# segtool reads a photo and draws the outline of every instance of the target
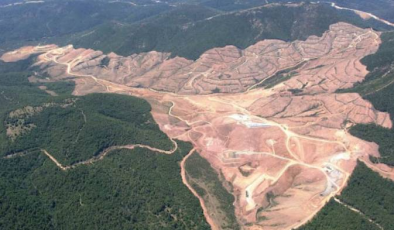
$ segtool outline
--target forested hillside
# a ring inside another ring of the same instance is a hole
[[[69,165],[81,161],[86,160],[98,154],[105,149],[114,146],[136,144],[142,144],[166,150],[171,150],[174,146],[168,139],[165,134],[160,131],[150,114],[150,106],[146,101],[128,96],[101,94],[94,94],[82,97],[69,97],[65,99],[53,101],[49,104],[39,105],[30,109],[26,107],[11,113],[16,115],[8,115],[5,119],[5,125],[8,127],[9,139],[11,139],[5,154],[10,155],[15,153],[29,151],[37,149],[45,149],[63,164]]]
[[[380,226],[384,229],[394,229],[394,219],[392,218],[394,214],[394,206],[392,205],[394,201],[394,182],[390,180],[382,178],[378,173],[374,172],[363,163],[359,162],[348,183],[348,185],[340,195],[335,198],[344,203],[342,204],[332,199],[319,213],[310,223],[300,228],[301,230],[324,229],[346,230],[373,229],[381,229]],[[361,214],[342,205],[345,204],[361,212]],[[374,223],[369,222],[371,219]]]
[[[341,201],[359,210],[371,219],[382,226],[385,229],[394,229],[394,219],[392,218],[394,214],[394,206],[392,205],[394,202],[394,182],[390,180],[382,178],[378,173],[374,172],[362,163],[360,162],[349,181],[348,187],[343,191],[339,197]]]
[[[209,229],[198,201],[182,183],[180,175],[180,168],[178,163],[191,148],[189,144],[179,143],[180,148],[172,155],[161,154],[142,149],[115,151],[103,160],[88,166],[81,166],[66,172],[60,170],[56,165],[40,152],[33,152],[25,156],[8,159],[0,158],[0,229]]]
[[[360,93],[363,97],[371,102],[377,110],[387,112],[390,114],[391,119],[394,119],[394,106],[393,102],[394,98],[394,47],[394,32],[387,32],[382,35],[382,44],[379,49],[378,52],[363,59],[362,62],[367,67],[370,72],[362,83],[358,84],[353,88],[345,91],[346,92],[355,92]],[[354,135],[368,141],[375,142],[380,146],[379,151],[382,156],[382,158],[372,160],[377,161],[393,166],[394,166],[394,154],[392,149],[394,149],[394,142],[392,141],[394,137],[394,129],[387,129],[370,124],[362,125],[358,124],[349,131]]]
[[[105,52],[114,52],[121,55],[128,55],[152,50],[172,53],[173,56],[179,56],[191,59],[196,59],[204,52],[212,48],[230,45],[243,49],[263,39],[278,39],[286,41],[302,40],[312,35],[320,35],[328,29],[330,25],[339,22],[347,22],[362,27],[373,27],[377,29],[387,29],[387,26],[372,20],[364,20],[352,12],[336,10],[327,4],[314,4],[307,3],[294,7],[280,5],[261,7],[235,13],[225,13],[210,17],[206,8],[202,7],[193,7],[193,10],[189,9],[178,8],[171,12],[144,21],[137,25],[121,25],[112,23],[103,25],[85,32],[86,36],[78,36],[66,37],[54,42],[62,44],[74,44],[74,46],[101,50]],[[211,15],[216,14],[213,10]]]
[[[187,175],[187,179],[189,183],[204,200],[205,204],[211,212],[213,217],[220,227],[222,229],[233,230],[240,229],[235,213],[234,206],[234,196],[226,190],[222,183],[223,178],[219,178],[217,174],[208,161],[195,152],[185,161],[185,168]]]
[[[21,4],[14,6],[0,7],[0,51],[7,50],[31,43],[35,44],[47,42],[51,38],[55,38],[66,35],[70,35],[87,30],[95,26],[108,22],[117,22],[132,23],[154,15],[156,15],[171,9],[170,5],[157,3],[144,6],[144,5],[139,6],[125,3],[111,3],[110,1],[82,0],[65,0],[59,1],[55,0],[28,4]],[[13,1],[8,4],[14,4],[17,1]]]
[[[0,126],[0,143],[1,155],[5,154],[8,143],[8,139],[6,135],[6,129],[4,125],[4,121],[9,113],[14,110],[28,105],[35,106],[50,100],[50,95],[44,91],[39,89],[36,83],[29,82],[28,77],[32,75],[32,71],[27,68],[32,64],[35,57],[31,58],[17,63],[5,63],[0,60],[0,120],[3,122]],[[73,89],[73,85],[71,84],[61,89],[64,90]],[[51,86],[53,88],[59,84],[65,84],[63,83],[52,83]]]
[[[394,182],[383,178],[378,174],[369,169],[363,163],[359,163],[350,179],[348,186],[337,199],[346,204],[362,212],[362,215],[358,214],[333,200],[328,203],[312,222],[299,229],[307,230],[312,229],[378,229],[390,229],[394,228],[394,224],[393,220],[394,210],[392,205],[394,197],[393,189],[394,187]],[[377,53],[371,55],[364,58],[362,62],[370,72],[362,83],[357,84],[352,89],[346,90],[342,90],[342,92],[355,92],[360,93],[363,97],[371,102],[377,110],[388,112],[391,118],[394,119],[394,108],[393,104],[394,96],[394,88],[393,84],[394,80],[393,66],[394,60],[394,32],[384,32],[381,37],[383,42]],[[387,129],[371,124],[363,125],[359,124],[351,128],[350,133],[367,141],[376,142],[379,146],[379,151],[383,158],[374,158],[373,161],[383,163],[394,166],[393,141],[394,137],[394,133],[393,129]],[[371,223],[367,218],[375,222]]]
[[[282,46],[295,47],[293,54],[300,54],[297,45],[282,44],[267,47],[278,52],[277,64],[267,61],[261,69],[254,68],[263,63],[251,59],[229,68],[241,76],[225,82],[226,72],[216,78],[213,74],[228,63],[223,57],[239,52],[219,54],[223,62],[217,62],[213,54],[197,68],[185,62],[173,62],[148,55],[130,60],[104,57],[95,52],[67,49],[54,49],[42,56],[42,62],[32,68],[37,55],[15,63],[0,63],[0,229],[211,229],[207,221],[212,219],[222,229],[239,229],[252,226],[263,227],[293,226],[311,217],[320,205],[313,199],[320,195],[309,187],[317,177],[320,186],[321,177],[301,167],[292,169],[297,164],[326,172],[330,185],[320,198],[325,203],[324,195],[336,191],[333,184],[342,189],[302,230],[394,230],[394,182],[383,178],[360,161],[344,189],[343,174],[328,167],[335,159],[342,170],[343,162],[333,158],[325,164],[318,158],[320,153],[327,160],[326,149],[315,153],[324,144],[312,145],[312,141],[300,141],[303,135],[313,135],[306,130],[290,132],[288,124],[304,117],[320,117],[320,112],[314,113],[314,104],[301,113],[286,109],[302,109],[307,99],[316,95],[306,95],[298,105],[291,104],[299,89],[293,88],[276,92],[270,88],[293,77],[297,66],[282,69],[285,59],[298,59],[302,66],[311,59],[288,56],[282,57]],[[377,52],[361,60],[370,72],[364,81],[349,89],[338,92],[356,92],[372,103],[375,109],[389,114],[394,119],[394,29],[372,18],[364,19],[349,10],[337,10],[328,3],[303,2],[295,0],[289,5],[286,0],[173,0],[162,1],[140,0],[50,0],[33,2],[4,0],[0,5],[0,54],[21,46],[42,44],[71,45],[125,56],[143,52],[158,51],[195,60],[208,49],[230,45],[243,49],[265,39],[279,39],[285,41],[305,40],[312,35],[321,36],[333,23],[344,22],[381,31],[382,44]],[[176,73],[181,73],[180,82],[186,86],[201,88],[208,82],[213,85],[212,95],[181,95],[165,92],[155,92],[151,85],[135,90],[157,108],[155,116],[163,130],[174,138],[193,141],[194,147],[189,143],[173,140],[161,131],[152,116],[150,104],[142,98],[108,93],[73,96],[75,77],[87,84],[79,93],[97,92],[92,84],[104,82],[106,92],[120,93],[116,84],[128,84],[126,80],[120,82],[116,71],[124,69],[128,76],[139,70],[144,81],[145,67],[157,62],[154,57],[165,63],[151,82],[169,77],[162,85],[170,85]],[[370,124],[353,126],[349,131],[352,135],[379,144],[382,157],[371,159],[394,167],[394,128],[387,129]],[[334,0],[338,5],[372,12],[385,19],[394,21],[392,0]],[[243,77],[270,71],[271,65],[280,70],[267,80],[250,79],[257,89],[241,95],[220,94],[218,86],[230,87],[241,83]],[[348,45],[356,54],[370,51],[358,45],[376,41],[370,30],[358,34],[347,32]],[[276,204],[291,203],[291,199],[302,199],[316,209],[306,210],[296,203],[303,213],[284,222],[280,218],[296,211],[293,204],[288,212]],[[314,54],[331,46],[328,42],[320,47],[306,44],[303,49]],[[96,74],[94,60],[105,69],[105,78]],[[11,53],[16,60],[35,48],[31,48]],[[338,121],[324,115],[318,122],[325,122],[322,130],[327,130],[326,124]],[[304,126],[316,131],[320,124],[308,121]],[[279,113],[275,112],[284,103],[283,97],[292,101]],[[281,163],[267,162],[274,158],[280,161],[288,160],[280,170]],[[288,120],[280,120],[278,113],[286,114]],[[364,42],[360,38],[366,34],[372,37]],[[263,225],[265,220],[274,220],[272,225]],[[67,66],[67,73],[55,75]],[[268,170],[278,170],[268,178]],[[265,103],[268,95],[276,100]],[[324,143],[334,142],[330,135]],[[202,79],[202,85],[195,83],[198,78]],[[298,160],[295,152],[303,152]],[[276,115],[266,115],[271,109]],[[195,197],[187,185],[196,191]],[[273,194],[271,188],[282,191]],[[326,56],[330,61],[337,56]],[[202,208],[198,196],[204,201]],[[265,201],[268,206],[258,206]]]
[[[229,45],[234,45],[240,48],[244,48],[264,39],[279,39],[287,41],[306,38],[311,35],[319,35],[328,29],[328,25],[341,21],[348,22],[363,27],[373,27],[377,29],[388,29],[387,26],[372,19],[365,20],[350,11],[336,10],[326,3],[319,4],[301,3],[302,6],[294,7],[275,5],[263,7],[267,2],[254,0],[242,1],[233,0],[185,1],[156,2],[145,0],[136,1],[76,0],[70,0],[60,1],[55,0],[32,4],[21,4],[14,6],[4,4],[0,9],[0,53],[27,44],[55,43],[61,45],[73,44],[78,47],[91,48],[101,50],[105,52],[115,52],[121,55],[127,55],[155,50],[171,53],[175,56],[180,56],[192,59],[198,58],[200,54],[209,49]],[[273,1],[283,3],[288,1]]]
[[[162,149],[170,149],[174,147],[165,134],[161,132],[151,116],[149,104],[143,100],[128,96],[105,94],[94,94],[82,97],[70,96],[74,85],[68,82],[34,83],[27,79],[34,73],[30,67],[35,57],[14,64],[0,62],[0,117],[3,122],[0,126],[0,229],[207,229],[208,225],[205,221],[199,202],[181,181],[179,161],[192,149],[189,143],[178,143],[178,150],[172,155],[162,154],[139,148],[132,150],[115,150],[102,160],[92,165],[82,165],[68,171],[61,171],[40,149],[47,149],[61,164],[68,165],[92,157],[104,148],[114,145],[143,143]],[[52,90],[59,96],[53,96],[37,87],[45,85],[47,90]],[[10,132],[8,124],[17,129]]]
[[[365,218],[331,199],[328,203],[309,223],[304,226],[299,228],[298,230],[351,230],[379,230],[379,228],[370,222]]]
[[[394,22],[394,13],[393,15],[394,7],[394,2],[391,0],[372,0],[374,1],[368,0],[334,0],[337,4],[346,7],[356,9],[363,11],[369,12],[387,20]]]

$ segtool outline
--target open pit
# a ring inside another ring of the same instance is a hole
[[[150,102],[155,120],[170,138],[193,142],[194,147],[231,186],[235,201],[234,206],[237,219],[243,229],[291,229],[299,227],[309,220],[335,195],[342,191],[358,160],[367,161],[369,154],[379,156],[377,145],[351,136],[347,131],[352,124],[363,123],[374,123],[391,129],[392,123],[388,114],[376,111],[370,103],[354,93],[342,94],[334,93],[339,89],[348,88],[363,80],[368,72],[360,62],[362,58],[377,51],[381,41],[378,33],[370,29],[361,29],[345,23],[333,24],[322,37],[313,36],[305,41],[286,42],[275,40],[262,41],[244,50],[230,46],[207,51],[196,62],[179,57],[171,59],[170,54],[153,52],[123,57],[113,54],[106,55],[99,51],[52,46],[23,48],[6,54],[1,59],[5,61],[17,61],[28,57],[33,54],[39,54],[35,67],[41,70],[36,75],[45,73],[55,80],[73,79],[76,84],[74,95],[83,95],[95,92],[127,94],[144,98]],[[213,228],[217,230],[219,225],[214,218],[208,217]],[[386,177],[394,178],[393,170],[386,167]],[[383,168],[368,162],[369,167]]]

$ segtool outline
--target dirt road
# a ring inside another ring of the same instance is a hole
[[[174,144],[174,148],[173,149],[168,151],[159,149],[145,145],[138,144],[134,145],[116,146],[110,147],[104,150],[96,156],[86,160],[66,166],[62,165],[56,158],[47,151],[45,149],[41,149],[41,152],[48,156],[50,160],[52,160],[61,170],[65,171],[76,168],[77,167],[83,165],[87,165],[92,164],[103,159],[111,152],[115,150],[126,149],[132,150],[136,148],[142,148],[147,149],[151,151],[166,154],[171,154],[175,152],[178,148],[178,147],[177,143],[173,140],[171,139],[172,143]]]

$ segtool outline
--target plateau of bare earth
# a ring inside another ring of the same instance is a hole
[[[50,46],[42,47],[27,47],[5,54],[2,61],[15,61],[27,58],[33,54],[39,54],[35,66],[55,80],[73,79],[76,84],[74,95],[83,95],[96,92],[125,94],[144,98],[152,105],[152,114],[162,130],[171,138],[192,142],[198,153],[209,161],[213,168],[231,185],[235,200],[234,205],[237,218],[243,229],[293,229],[305,224],[333,197],[343,190],[358,160],[366,162],[368,166],[388,178],[394,179],[394,170],[384,165],[376,165],[368,160],[369,155],[379,156],[378,146],[352,136],[347,131],[352,125],[360,123],[374,123],[391,129],[392,123],[388,114],[376,111],[370,103],[354,93],[336,94],[336,90],[352,87],[354,83],[362,81],[369,72],[359,61],[364,57],[376,52],[381,42],[379,33],[369,29],[363,29],[344,23],[333,24],[322,37],[313,36],[305,41],[286,42],[275,40],[264,40],[244,50],[231,46],[209,50],[195,61],[177,57],[172,59],[168,53],[151,52],[124,57],[111,53],[106,55],[101,52],[88,49],[75,49],[71,46],[63,47]],[[218,229],[220,225],[214,216],[207,216],[210,212],[203,210],[213,229]],[[275,78],[284,78],[271,87],[267,87],[266,81],[271,81]],[[203,200],[199,197],[204,209]],[[199,195],[193,190],[193,195]]]

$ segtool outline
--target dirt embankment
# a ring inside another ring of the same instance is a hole
[[[235,208],[238,221],[244,229],[293,229],[307,222],[322,208],[329,199],[342,191],[358,160],[367,158],[368,154],[379,155],[377,146],[351,136],[347,131],[349,125],[359,123],[373,123],[390,128],[392,123],[387,113],[376,111],[371,104],[356,94],[335,94],[336,90],[350,87],[356,82],[362,81],[368,72],[359,60],[379,49],[380,35],[372,30],[359,28],[343,23],[334,24],[321,38],[313,36],[303,42],[288,43],[274,40],[263,41],[242,51],[229,47],[210,50],[195,62],[180,58],[168,59],[168,54],[154,52],[126,57],[121,57],[114,54],[104,55],[100,52],[70,47],[53,48],[48,51],[31,48],[6,54],[5,59],[10,60],[26,57],[26,53],[41,53],[36,64],[55,80],[72,77],[76,84],[75,95],[82,95],[95,92],[117,93],[138,96],[146,99],[152,104],[152,114],[162,130],[172,138],[192,142],[195,148],[231,186],[235,200]],[[270,88],[261,88],[273,76],[280,79]],[[208,221],[214,226],[204,204],[203,199],[199,198]],[[110,59],[106,66],[101,65],[103,58]],[[185,185],[197,196],[186,180]]]

